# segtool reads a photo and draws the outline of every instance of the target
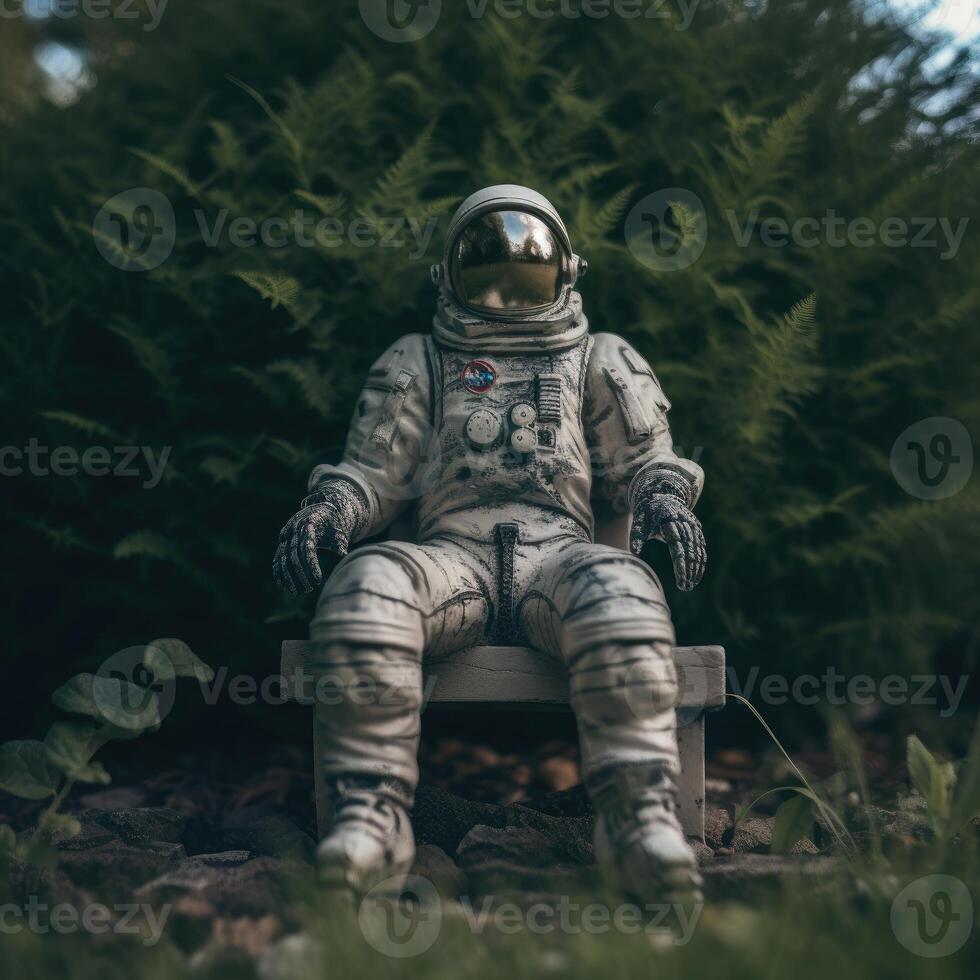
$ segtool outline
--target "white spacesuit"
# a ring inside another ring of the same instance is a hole
[[[701,526],[691,512],[704,478],[698,465],[675,455],[665,415],[670,405],[649,365],[627,342],[610,333],[591,334],[574,284],[585,270],[554,207],[524,186],[502,185],[481,190],[464,201],[449,226],[443,262],[432,270],[441,293],[431,335],[411,334],[399,340],[374,364],[356,409],[342,463],[315,467],[307,500],[283,530],[274,566],[278,583],[297,594],[320,582],[317,548],[346,555],[323,587],[311,627],[316,669],[349,682],[342,703],[318,706],[323,768],[334,806],[333,826],[317,851],[322,875],[360,888],[408,869],[415,850],[408,814],[416,785],[423,657],[459,650],[478,643],[528,643],[561,659],[569,667],[571,699],[580,734],[584,776],[597,812],[596,857],[643,899],[697,894],[697,870],[672,809],[677,760],[672,624],[660,582],[638,555],[645,541],[655,537],[669,544],[678,586],[689,590],[702,578],[706,556]],[[593,501],[632,516],[631,552],[594,542]],[[390,540],[347,551],[350,543],[376,536],[407,510],[415,518],[417,543]]]

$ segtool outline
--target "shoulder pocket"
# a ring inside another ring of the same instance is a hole
[[[651,424],[641,402],[636,393],[629,385],[622,371],[613,367],[605,367],[603,371],[607,382],[616,397],[622,416],[627,440],[630,444],[638,443],[649,437],[652,432]]]

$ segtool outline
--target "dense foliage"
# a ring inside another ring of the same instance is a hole
[[[422,255],[406,230],[401,248],[341,244],[239,247],[227,228],[235,217],[335,216],[342,222],[438,218],[470,190],[497,180],[531,184],[556,201],[591,268],[582,290],[593,327],[624,333],[650,359],[672,400],[675,441],[699,457],[709,477],[699,511],[709,540],[709,575],[690,597],[668,587],[683,640],[724,643],[738,671],[925,670],[945,650],[967,658],[978,609],[977,482],[945,501],[920,501],[901,489],[888,466],[892,443],[919,418],[951,415],[978,432],[977,237],[970,227],[953,256],[940,246],[767,245],[758,232],[737,241],[751,217],[871,218],[976,218],[980,172],[966,119],[977,90],[966,61],[926,65],[935,45],[842,0],[702,1],[686,31],[678,20],[637,20],[470,16],[467,4],[446,4],[437,28],[416,43],[391,44],[367,30],[354,3],[173,2],[153,33],[112,21],[99,50],[96,86],[69,109],[44,106],[12,114],[2,137],[2,266],[7,277],[0,398],[6,445],[173,447],[158,486],[141,477],[5,477],[7,664],[27,680],[27,708],[65,675],[147,635],[180,635],[210,663],[270,670],[281,638],[302,633],[312,600],[290,602],[275,594],[268,569],[279,527],[296,507],[312,463],[338,454],[356,391],[371,360],[400,333],[427,329],[434,299],[426,270],[441,241],[437,231]],[[168,259],[149,271],[119,269],[97,251],[92,222],[105,200],[133,187],[157,188],[175,208],[176,244]],[[646,268],[625,245],[624,219],[633,203],[661,188],[682,188],[700,197],[707,217],[676,209],[676,232],[707,239],[700,259],[676,272]],[[213,247],[204,240],[225,212],[227,223]]]

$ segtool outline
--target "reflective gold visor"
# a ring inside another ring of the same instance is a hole
[[[457,297],[466,306],[489,313],[530,311],[553,305],[561,294],[563,257],[559,241],[547,223],[528,213],[510,210],[485,212],[471,221],[457,239],[450,257],[450,274]]]

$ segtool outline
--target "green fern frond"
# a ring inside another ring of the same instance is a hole
[[[231,126],[225,122],[213,119],[208,122],[216,139],[209,145],[209,154],[219,170],[233,173],[243,170],[246,162],[246,155],[243,147]]]
[[[59,410],[47,410],[38,413],[43,417],[53,421],[60,422],[90,438],[98,436],[111,440],[119,439],[117,435],[113,429],[107,425],[71,412]]]
[[[299,189],[294,192],[297,196],[311,204],[319,210],[322,215],[330,217],[336,217],[343,213],[346,206],[346,197],[342,194],[327,196],[318,195],[305,190]]]
[[[141,149],[130,147],[128,151],[171,178],[183,188],[188,195],[201,201],[201,187],[189,177],[185,171],[176,165],[157,155]]]
[[[113,557],[118,560],[133,558],[147,558],[170,562],[176,564],[183,564],[184,560],[180,550],[176,548],[170,539],[159,533],[149,530],[142,530],[132,533],[119,540],[113,548]]]
[[[790,311],[782,316],[787,327],[794,331],[805,332],[810,330],[814,325],[816,314],[816,293],[811,293],[791,307]]]
[[[171,356],[159,342],[144,335],[137,326],[120,318],[106,328],[126,342],[140,367],[155,380],[161,393],[168,397],[172,396],[175,386],[173,372],[173,364]]]
[[[271,308],[274,309],[281,305],[288,310],[292,309],[296,304],[301,290],[301,284],[294,277],[279,273],[260,273],[244,271],[235,271],[230,273],[259,293],[262,298],[270,301]]]
[[[299,361],[290,359],[284,359],[272,363],[267,367],[270,372],[283,374],[292,380],[299,389],[306,404],[322,417],[328,417],[331,406],[330,394],[332,387],[324,373],[320,371],[312,360]]]
[[[388,167],[376,184],[368,199],[366,214],[378,208],[389,210],[416,198],[418,189],[422,184],[430,171],[429,162],[429,154],[435,122],[430,122],[404,151],[395,163]]]
[[[260,107],[275,126],[286,145],[303,187],[308,188],[310,183],[304,161],[305,148],[303,142],[286,123],[282,116],[274,111],[268,101],[256,90],[241,80],[229,75],[228,79],[249,95]]]

